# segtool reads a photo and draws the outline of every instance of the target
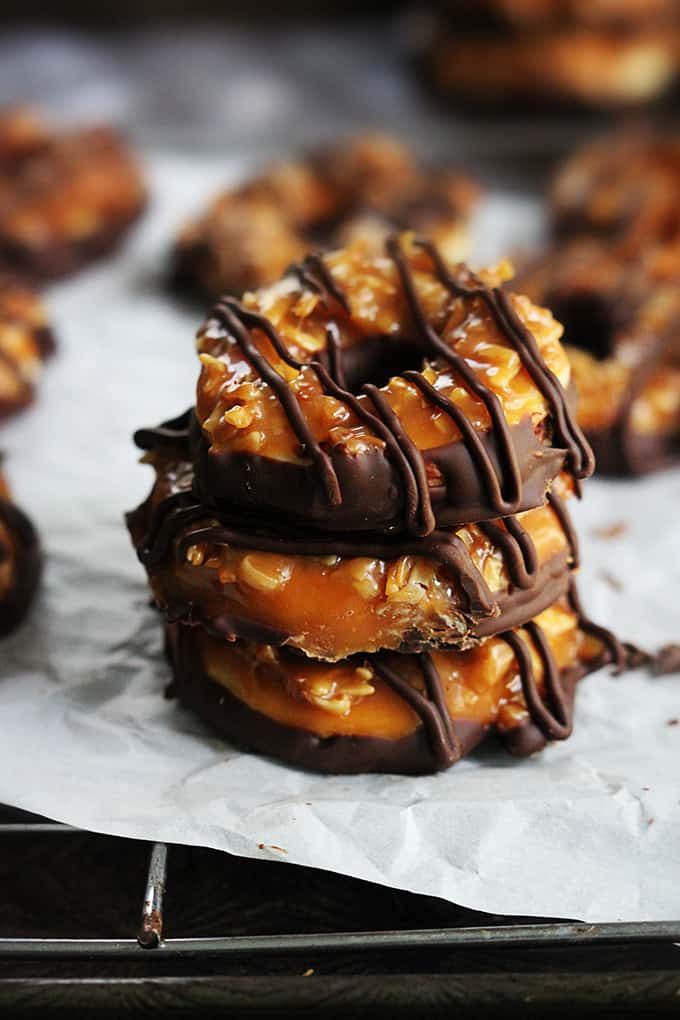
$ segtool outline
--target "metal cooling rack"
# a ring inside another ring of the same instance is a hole
[[[593,924],[571,923],[530,923],[448,928],[358,932],[177,938],[164,937],[164,906],[171,848],[162,842],[151,845],[139,928],[136,938],[122,939],[94,938],[48,938],[0,937],[0,959],[60,959],[93,958],[108,960],[149,958],[174,959],[196,957],[227,958],[247,955],[251,960],[279,954],[381,951],[397,949],[497,947],[501,948],[599,946],[617,944],[680,943],[680,921],[654,922],[624,922]],[[80,830],[70,826],[45,820],[0,822],[0,840],[10,840],[17,834],[40,834],[51,840]]]

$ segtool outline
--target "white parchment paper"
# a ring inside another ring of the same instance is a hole
[[[680,724],[680,676],[652,679],[640,673],[614,678],[603,672],[585,679],[578,694],[575,736],[530,761],[517,761],[491,745],[440,776],[421,778],[315,776],[231,749],[161,694],[169,675],[160,653],[160,629],[122,522],[122,513],[145,497],[152,471],[138,465],[130,436],[135,427],[175,414],[191,403],[197,370],[192,339],[201,314],[168,300],[156,280],[169,232],[238,166],[167,158],[149,160],[155,204],[123,255],[49,291],[49,305],[59,336],[59,353],[47,370],[37,406],[1,434],[17,498],[31,513],[43,534],[48,560],[44,589],[30,621],[0,648],[0,801],[90,829],[118,835],[208,846],[252,857],[274,858],[332,870],[493,912],[581,918],[588,921],[680,918]],[[583,542],[582,595],[593,616],[647,647],[680,638],[680,472],[634,483],[590,482],[576,516]],[[483,207],[478,224],[478,253],[490,258],[532,239],[541,227],[528,201],[495,194]],[[597,531],[619,520],[626,526],[618,538],[598,538]]]

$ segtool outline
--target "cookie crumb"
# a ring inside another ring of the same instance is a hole
[[[669,643],[661,648],[653,658],[651,666],[651,672],[657,676],[666,675],[680,671],[680,644],[676,643]]]

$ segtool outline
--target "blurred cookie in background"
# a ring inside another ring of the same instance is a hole
[[[650,246],[645,252],[631,258],[622,257],[613,245],[596,238],[564,241],[520,270],[517,283],[537,303],[546,305],[565,326],[564,340],[572,368],[572,379],[578,395],[577,418],[595,452],[598,472],[611,475],[641,475],[680,461],[680,239]]]
[[[677,13],[677,0],[450,0],[445,5],[447,9],[457,14],[466,24],[471,22],[502,25],[515,28],[530,29],[545,25],[562,25],[566,24],[620,26],[631,25],[638,26],[648,19],[670,19]]]
[[[21,410],[34,400],[36,386],[42,372],[43,361],[54,351],[55,345],[53,333],[48,323],[46,311],[41,299],[31,286],[16,278],[0,272],[0,420]]]
[[[20,624],[30,607],[38,587],[42,570],[43,559],[38,536],[31,522],[12,500],[0,463],[0,638],[6,636]]]
[[[179,290],[189,290],[212,298],[224,293],[240,293],[275,281],[295,260],[302,259],[309,250],[337,248],[361,238],[371,250],[379,250],[389,232],[408,228],[428,233],[452,262],[464,257],[468,248],[468,218],[478,196],[478,186],[468,177],[458,172],[424,166],[410,149],[392,136],[370,134],[354,137],[297,159],[277,163],[235,188],[219,193],[199,217],[187,223],[176,240],[171,259],[171,283]]]
[[[678,73],[679,18],[677,4],[664,0],[563,0],[479,0],[451,0],[436,7],[423,62],[427,78],[438,93],[480,106],[512,106],[543,107],[552,105],[603,108],[624,108],[648,103],[670,89]]]
[[[146,194],[140,166],[124,141],[114,130],[101,126],[56,131],[34,112],[21,108],[13,108],[0,113],[0,268],[39,281],[66,276],[93,260],[114,250],[130,226],[140,215],[145,205]]]
[[[595,451],[599,472],[617,475],[645,474],[680,460],[680,205],[680,136],[635,126],[601,138],[576,151],[559,166],[549,190],[548,207],[553,245],[519,269],[520,284],[537,303],[548,306],[565,327],[564,338],[570,355],[573,379],[579,395],[578,419]]]
[[[635,126],[602,137],[579,149],[563,162],[556,173],[549,192],[549,213],[553,235],[560,239],[587,236],[599,237],[616,246],[618,255],[633,256],[644,251],[646,247],[680,235],[680,135],[666,134]]]

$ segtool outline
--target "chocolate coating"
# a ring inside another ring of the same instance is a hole
[[[70,240],[54,239],[43,248],[30,250],[0,235],[0,267],[38,284],[46,281],[57,280],[75,273],[92,262],[105,257],[116,251],[129,229],[142,213],[143,205],[128,215],[119,217],[115,222],[110,222],[95,232],[83,238]]]
[[[39,540],[34,527],[26,515],[15,505],[0,497],[0,520],[10,533],[14,546],[15,563],[10,587],[0,599],[0,637],[6,636],[19,625],[29,608],[39,584],[43,563],[43,558]]]
[[[391,356],[397,344],[420,364],[427,357],[441,365],[482,405],[489,419],[489,431],[476,430],[457,403],[432,386],[421,371],[400,367],[395,373],[421,392],[431,407],[443,412],[460,431],[460,440],[424,452],[417,448],[384,394],[365,374],[375,363],[374,343],[366,343],[367,360],[355,352],[353,365],[344,365],[344,352],[332,341],[338,326],[333,317],[338,308],[345,317],[351,304],[320,257],[303,274],[304,284],[319,294],[330,313],[323,356],[304,364],[293,357],[271,321],[228,297],[216,303],[203,330],[220,330],[275,395],[309,464],[275,461],[265,455],[214,449],[194,422],[194,462],[197,492],[205,503],[258,508],[260,513],[283,514],[315,527],[336,530],[399,528],[417,537],[429,534],[439,524],[457,524],[510,515],[543,501],[551,476],[563,467],[579,479],[593,471],[593,456],[571,413],[567,394],[545,363],[535,339],[502,289],[488,286],[463,267],[450,268],[436,246],[427,240],[414,243],[431,263],[433,276],[455,301],[481,301],[547,405],[548,416],[535,429],[529,417],[510,427],[499,397],[466,359],[437,333],[427,317],[403,243],[393,236],[385,242],[385,253],[394,266],[413,324],[407,336],[391,338],[382,374],[392,369]],[[348,453],[343,444],[333,444],[329,451],[319,444],[294,392],[254,341],[254,330],[264,334],[280,360],[298,372],[306,367],[314,372],[323,393],[343,403],[383,444],[367,451]],[[351,389],[350,369],[368,402],[361,403]],[[534,483],[532,504],[524,490],[525,474]],[[435,468],[440,479],[432,487],[427,467]]]
[[[400,527],[404,517],[405,494],[398,469],[382,450],[376,449],[355,457],[341,448],[334,448],[331,458],[343,495],[343,503],[329,507],[320,478],[307,466],[242,452],[212,452],[205,438],[194,434],[195,487],[198,498],[208,506],[260,511],[262,507],[273,508],[292,525],[309,525],[319,530],[338,531],[385,531]],[[438,527],[451,527],[496,518],[499,512],[491,503],[486,487],[468,447],[459,441],[423,452],[423,461],[438,466],[447,484],[429,487],[432,506]],[[537,434],[528,417],[509,429],[522,480],[522,497],[515,512],[520,512],[542,504],[549,486],[564,464],[566,451],[552,446]],[[501,472],[496,434],[480,432],[480,439],[496,471]]]
[[[242,702],[225,687],[207,675],[202,664],[192,628],[180,625],[166,627],[166,650],[175,675],[171,693],[236,746],[280,759],[300,768],[331,774],[349,774],[369,772],[383,772],[414,775],[435,772],[452,764],[437,755],[423,725],[404,738],[394,740],[350,735],[336,735],[326,738],[300,728],[281,724]],[[547,741],[536,724],[531,721],[498,736],[514,755],[525,756],[544,748]],[[483,741],[492,728],[470,720],[453,719],[458,745],[458,757],[462,757]],[[560,680],[570,710],[578,680],[607,661],[606,653],[601,658],[561,671]]]
[[[644,434],[621,428],[621,422],[617,421],[608,427],[597,430],[588,430],[587,436],[596,458],[597,472],[602,475],[614,477],[631,476],[640,476],[670,467],[680,462],[680,436],[677,432]]]
[[[137,553],[152,580],[156,577],[156,595],[167,620],[201,625],[224,641],[244,638],[277,646],[291,644],[313,656],[332,656],[306,644],[295,629],[290,633],[266,622],[266,612],[227,596],[221,598],[210,586],[184,594],[181,584],[173,586],[171,573],[184,563],[188,548],[202,545],[218,554],[222,547],[297,557],[339,556],[348,559],[374,559],[391,562],[403,556],[424,557],[440,567],[455,587],[450,599],[450,611],[458,620],[455,630],[451,623],[440,631],[425,618],[403,619],[395,628],[394,641],[387,645],[409,653],[453,643],[465,648],[485,638],[524,624],[569,591],[571,570],[578,563],[577,540],[566,507],[555,492],[549,499],[566,544],[541,564],[530,534],[517,517],[504,517],[504,528],[496,521],[479,526],[484,536],[502,555],[507,572],[507,588],[492,593],[458,534],[440,528],[423,538],[398,535],[319,532],[315,534],[304,528],[293,529],[208,508],[196,498],[191,488],[192,474],[182,430],[187,417],[181,416],[152,432],[143,431],[137,435],[140,445],[167,451],[157,467],[157,479],[149,499],[126,518]],[[351,646],[348,653],[362,650]]]

